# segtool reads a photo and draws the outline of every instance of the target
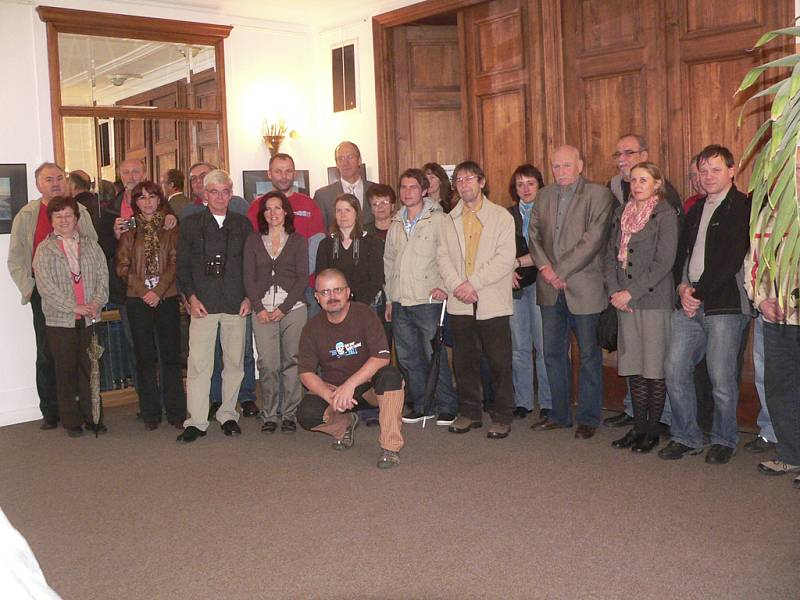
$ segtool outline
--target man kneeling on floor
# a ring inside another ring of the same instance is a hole
[[[401,419],[404,397],[402,376],[397,368],[389,365],[390,352],[382,325],[374,311],[368,305],[350,301],[350,291],[345,276],[337,269],[326,269],[317,276],[315,284],[315,296],[323,311],[306,323],[301,336],[298,361],[301,382],[309,392],[302,400],[297,411],[297,420],[303,428],[328,434],[334,438],[333,449],[341,451],[352,448],[358,417],[354,410],[360,402],[379,407],[380,442],[382,454],[377,464],[378,468],[391,468],[399,464],[399,452],[404,442],[401,432]]]

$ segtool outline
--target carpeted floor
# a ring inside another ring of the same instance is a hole
[[[255,419],[242,419],[243,437],[227,439],[214,423],[208,436],[189,446],[178,446],[172,427],[146,433],[132,406],[108,410],[109,435],[69,440],[62,430],[42,432],[34,422],[0,429],[0,506],[30,543],[50,584],[66,599],[244,599],[257,598],[460,599],[464,598],[589,599],[655,598],[788,600],[800,597],[800,492],[792,488],[790,477],[768,478],[755,471],[760,458],[740,451],[727,466],[707,466],[701,456],[670,462],[609,447],[620,430],[601,429],[591,441],[574,440],[571,431],[531,432],[528,421],[517,421],[508,440],[486,440],[483,429],[458,436],[437,427],[405,426],[407,442],[399,469],[383,472],[374,467],[378,456],[377,429],[359,427],[354,449],[342,454],[331,451],[329,437],[307,433],[264,435]]]

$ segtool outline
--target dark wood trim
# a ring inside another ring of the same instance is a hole
[[[382,28],[389,28],[410,23],[420,19],[455,11],[485,2],[487,0],[428,0],[428,1],[401,8],[373,17],[373,24],[377,24]]]
[[[35,9],[43,22],[53,25],[58,31],[98,36],[121,37],[121,31],[128,38],[176,42],[187,42],[206,45],[213,45],[229,36],[232,26],[163,19],[90,11],[68,9],[44,6],[39,6]]]
[[[549,153],[553,148],[566,143],[565,134],[564,72],[561,0],[541,0],[541,18],[539,32],[542,39],[543,63],[546,67],[543,86],[545,111],[545,154],[541,157],[542,163],[541,167],[543,174],[550,170],[547,165]],[[539,75],[531,73],[532,78]],[[578,142],[573,140],[573,144]]]
[[[61,117],[87,117],[110,118],[141,119],[166,119],[185,120],[222,121],[223,112],[219,111],[202,111],[198,110],[149,107],[90,107],[64,106],[60,108]]]
[[[221,155],[218,162],[220,168],[229,171],[228,158],[229,160],[228,147],[228,132],[227,125],[225,63],[223,41],[221,38],[215,45],[215,65],[217,72],[217,84],[218,88],[217,101],[217,107],[220,117],[219,121],[220,149]]]
[[[58,32],[53,24],[47,23],[46,28],[50,92],[51,118],[54,149],[54,161],[60,165],[65,165],[64,134],[62,117],[60,113],[61,103],[60,68],[58,48]]]

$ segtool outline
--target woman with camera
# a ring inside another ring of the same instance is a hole
[[[263,400],[263,432],[275,433],[280,415],[281,432],[296,432],[296,411],[301,399],[301,391],[297,363],[300,336],[307,319],[307,309],[304,299],[309,276],[308,241],[295,230],[293,209],[287,198],[281,191],[274,190],[255,201],[259,203],[258,218],[258,231],[251,234],[244,246],[244,285],[254,313],[253,328],[258,355],[258,368]]]
[[[181,375],[179,298],[176,286],[176,260],[179,228],[165,229],[165,220],[172,212],[159,185],[151,181],[144,181],[136,185],[131,194],[133,217],[119,239],[116,257],[116,273],[127,285],[125,305],[128,313],[135,354],[140,396],[140,415],[148,431],[157,429],[162,419],[161,396],[158,384],[158,359],[161,359],[161,385],[167,419],[170,424],[180,429],[186,416],[186,399]],[[157,336],[158,350],[154,341]]]
[[[101,422],[95,426],[92,420],[90,386],[90,360],[87,352],[94,328],[94,322],[99,321],[101,308],[108,300],[108,271],[104,254],[96,242],[80,234],[78,229],[79,207],[73,198],[59,196],[51,198],[47,206],[47,212],[53,231],[37,248],[33,263],[37,289],[42,297],[42,310],[45,316],[47,341],[54,360],[59,416],[70,438],[82,436],[84,428],[102,433],[107,430]]]
[[[328,268],[335,268],[343,272],[350,288],[353,300],[364,303],[376,309],[379,305],[384,281],[383,258],[384,243],[380,238],[363,230],[360,224],[360,202],[353,194],[342,194],[335,200],[335,221],[332,225],[330,234],[319,244],[314,271],[318,274]]]

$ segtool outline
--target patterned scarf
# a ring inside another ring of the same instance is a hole
[[[632,200],[625,205],[621,219],[621,239],[619,251],[617,257],[625,271],[627,267],[628,258],[628,245],[631,238],[632,234],[640,232],[646,225],[653,211],[659,200],[658,196],[653,196],[645,202],[644,206],[640,210],[637,206],[637,202]]]
[[[142,219],[143,223],[141,226],[144,234],[145,270],[144,276],[146,280],[160,276],[160,242],[158,234],[163,226],[165,216],[162,211],[156,211],[148,222]]]

